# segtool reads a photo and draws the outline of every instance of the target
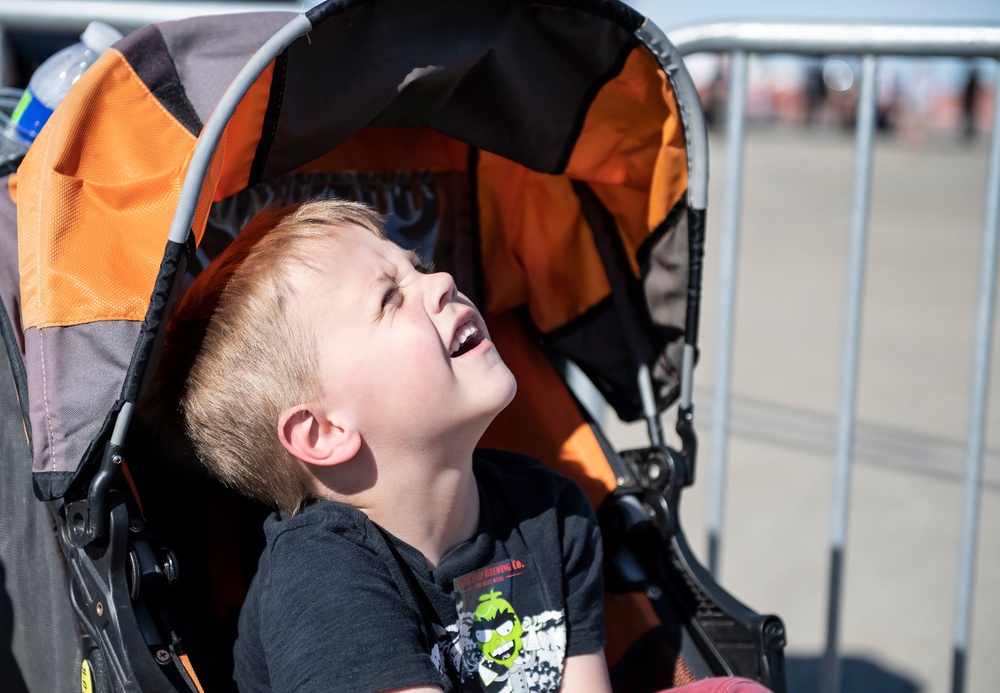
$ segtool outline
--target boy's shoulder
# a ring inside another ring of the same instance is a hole
[[[293,517],[279,511],[271,514],[263,524],[266,543],[264,558],[272,558],[270,562],[278,564],[275,568],[297,562],[297,555],[304,556],[300,559],[307,562],[314,560],[318,549],[324,554],[336,556],[361,552],[373,554],[375,526],[363,512],[349,505],[334,501],[323,500],[311,503]]]
[[[255,619],[258,623],[253,630],[260,630],[264,624],[279,620],[283,609],[299,604],[313,604],[320,592],[331,599],[352,605],[350,610],[363,603],[367,587],[391,579],[387,570],[385,538],[363,512],[347,504],[321,499],[308,505],[295,515],[289,516],[279,511],[271,514],[263,523],[266,543],[259,559],[258,568],[247,595],[247,601],[252,607],[243,609],[241,620]],[[330,575],[335,575],[339,578],[331,582]]]

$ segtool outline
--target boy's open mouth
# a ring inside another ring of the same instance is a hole
[[[459,326],[451,342],[451,348],[450,357],[455,358],[459,357],[470,351],[480,344],[483,340],[483,336],[479,329],[473,321],[469,320]]]

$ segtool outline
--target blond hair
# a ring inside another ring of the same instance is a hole
[[[173,399],[186,442],[209,472],[240,493],[294,515],[313,495],[311,483],[301,464],[282,445],[277,434],[277,421],[287,408],[316,399],[316,344],[304,310],[297,301],[292,276],[302,269],[319,272],[325,269],[317,263],[317,242],[334,237],[346,225],[356,225],[384,238],[382,217],[366,205],[339,200],[318,200],[283,209],[267,209],[258,214],[224,252],[191,284],[170,321],[157,387],[153,388],[157,398]]]

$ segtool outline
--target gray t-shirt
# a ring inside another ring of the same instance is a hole
[[[417,685],[440,685],[444,691],[557,691],[565,657],[596,652],[604,645],[602,561],[599,530],[589,502],[576,484],[527,458],[495,451],[477,451],[474,468],[482,504],[477,534],[448,553],[432,572],[418,550],[391,536],[350,505],[326,501],[315,502],[293,518],[274,513],[265,524],[267,543],[240,617],[239,636],[235,648],[236,680],[242,692],[379,691]]]

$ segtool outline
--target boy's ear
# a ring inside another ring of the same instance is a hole
[[[351,460],[359,452],[361,441],[360,434],[350,426],[340,425],[305,404],[299,404],[288,409],[279,417],[277,432],[282,445],[294,456],[306,463],[321,466],[330,466]]]

